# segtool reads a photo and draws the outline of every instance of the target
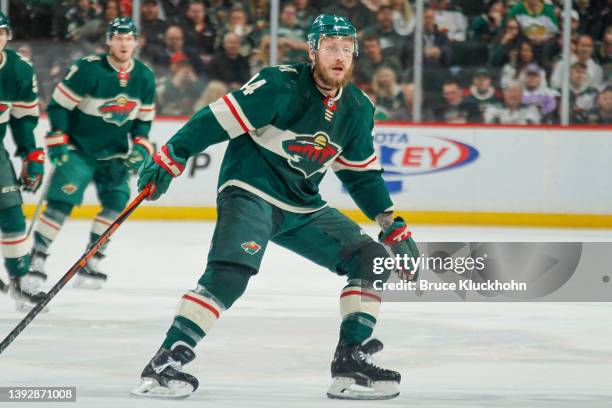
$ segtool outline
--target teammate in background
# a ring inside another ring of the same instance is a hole
[[[10,279],[10,293],[15,300],[17,309],[25,311],[30,309],[44,297],[44,293],[34,291],[23,278],[28,272],[30,261],[30,243],[26,234],[26,225],[19,186],[25,191],[35,193],[41,183],[44,170],[44,150],[36,146],[34,130],[38,123],[39,109],[36,81],[33,66],[12,50],[5,48],[11,37],[10,20],[0,11],[0,193],[0,248]],[[16,155],[22,158],[23,164],[21,175],[18,180],[7,151],[2,142],[9,124],[17,148]]]
[[[137,170],[147,157],[154,152],[147,138],[154,115],[155,81],[153,72],[143,63],[133,58],[137,43],[137,28],[130,18],[120,17],[112,21],[107,31],[108,53],[84,57],[70,67],[67,74],[55,89],[47,110],[52,130],[47,134],[46,143],[50,160],[56,166],[51,180],[47,198],[48,205],[36,227],[32,256],[31,275],[35,276],[39,284],[47,278],[44,267],[49,247],[74,207],[81,204],[86,187],[93,181],[102,208],[94,220],[88,244],[93,244],[126,205],[129,198],[128,178],[130,170]],[[102,248],[86,266],[79,270],[74,286],[87,289],[98,289],[108,277],[98,269],[98,262],[104,257]],[[128,133],[133,141],[130,151]]]
[[[181,368],[195,358],[194,347],[211,329],[214,323],[243,293],[251,276],[257,273],[268,242],[273,241],[346,278],[348,282],[340,294],[341,325],[339,341],[331,367],[333,381],[327,395],[332,398],[363,399],[387,399],[399,395],[400,373],[372,365],[371,355],[382,349],[382,342],[370,337],[377,321],[381,295],[372,287],[375,280],[387,281],[391,273],[390,269],[379,275],[373,273],[373,258],[389,256],[384,247],[365,234],[357,224],[324,202],[317,190],[329,166],[333,169],[361,210],[383,228],[378,238],[395,254],[416,257],[419,252],[403,219],[393,216],[393,205],[382,177],[382,170],[374,150],[372,139],[374,107],[362,91],[349,82],[357,49],[356,29],[347,18],[325,14],[315,18],[308,37],[310,64],[303,63],[265,68],[241,88],[226,95],[196,113],[142,168],[139,179],[139,189],[152,185],[148,198],[154,200],[166,192],[172,179],[183,172],[187,160],[213,144],[230,140],[221,168],[218,191],[218,218],[206,269],[196,288],[183,295],[172,323],[160,348],[141,374],[141,384],[132,391],[132,395],[167,398],[185,398],[198,388],[198,380]],[[406,279],[416,279],[416,271],[404,270],[400,275]]]

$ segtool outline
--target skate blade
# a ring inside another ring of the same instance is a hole
[[[74,288],[88,290],[97,290],[101,289],[104,281],[100,279],[94,279],[87,277],[82,276],[78,274],[75,278],[73,285]]]
[[[194,390],[191,384],[181,381],[169,381],[168,386],[161,386],[155,379],[149,378],[143,378],[140,385],[129,393],[133,396],[143,398],[166,399],[183,399],[188,397],[192,394]]]
[[[387,381],[372,382],[372,386],[370,387],[361,386],[356,384],[354,379],[341,377],[337,377],[333,379],[332,384],[327,392],[328,398],[337,399],[368,400],[378,400],[391,399],[397,397],[399,393],[398,383]]]
[[[17,311],[20,312],[24,313],[28,313],[36,306],[31,304],[24,301],[15,301],[15,306]],[[50,310],[45,306],[41,311],[41,313],[46,313]]]

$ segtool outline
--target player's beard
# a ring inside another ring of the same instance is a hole
[[[339,80],[332,78],[322,66],[317,55],[315,58],[314,69],[314,75],[322,82],[324,86],[330,89],[337,89],[345,87],[351,80],[353,68],[352,62],[347,70],[345,65],[345,74],[343,78]]]

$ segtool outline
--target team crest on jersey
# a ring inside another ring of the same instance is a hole
[[[331,142],[328,135],[321,131],[313,136],[298,136],[292,140],[283,141],[283,148],[290,157],[288,161],[290,166],[300,171],[308,178],[323,168],[339,154],[340,150],[339,146]]]
[[[62,185],[61,189],[64,193],[68,195],[72,195],[78,189],[76,185],[72,184],[67,184],[63,186]]]
[[[250,255],[255,255],[262,248],[259,244],[254,241],[249,241],[241,244],[242,249],[247,253]]]
[[[129,100],[126,95],[120,95],[114,99],[107,101],[101,106],[98,109],[105,121],[120,126],[127,122],[131,112],[137,107],[137,101]]]

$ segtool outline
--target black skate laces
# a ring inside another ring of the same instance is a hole
[[[358,356],[359,360],[363,362],[367,365],[368,369],[376,372],[380,374],[386,374],[390,372],[390,370],[385,369],[374,364],[373,361],[372,355],[368,353],[363,351],[360,347],[357,351]]]
[[[165,369],[169,367],[177,371],[181,371],[182,363],[179,361],[174,360],[170,357],[169,357],[167,362],[157,367],[153,367],[155,372],[160,375]]]

